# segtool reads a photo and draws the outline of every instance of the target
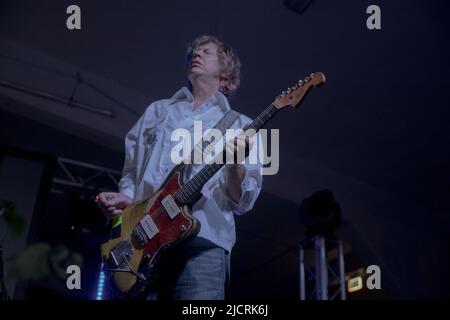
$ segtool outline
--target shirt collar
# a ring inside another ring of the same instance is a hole
[[[207,101],[212,103],[213,104],[217,103],[217,104],[221,109],[224,113],[225,112],[231,109],[228,100],[225,95],[224,95],[219,91],[217,90],[212,96],[207,99]],[[186,87],[183,87],[175,93],[170,99],[169,104],[170,105],[174,103],[178,100],[184,101],[193,102],[194,98],[190,90]]]

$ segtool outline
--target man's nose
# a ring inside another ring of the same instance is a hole
[[[198,51],[196,51],[196,53],[195,51],[192,59],[195,59],[197,57],[201,58],[202,57],[200,52]]]

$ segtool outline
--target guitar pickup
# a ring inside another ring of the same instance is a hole
[[[168,214],[171,219],[175,218],[181,211],[181,210],[171,195],[169,195],[165,197],[161,202],[164,208]]]
[[[141,219],[140,224],[146,235],[148,239],[148,240],[152,239],[155,235],[159,233],[159,229],[157,227],[155,223],[150,215],[146,214],[142,220]]]

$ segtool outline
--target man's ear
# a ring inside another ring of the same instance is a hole
[[[219,87],[219,91],[221,91],[224,95],[229,96],[237,87],[230,79],[222,76],[220,78]]]

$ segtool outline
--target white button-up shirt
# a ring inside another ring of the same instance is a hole
[[[230,108],[227,98],[218,90],[201,105],[193,109],[193,96],[187,87],[182,87],[172,98],[156,101],[149,106],[145,112],[127,134],[125,140],[125,160],[121,179],[119,183],[119,192],[137,201],[149,197],[159,189],[167,176],[175,165],[171,158],[171,149],[177,142],[171,141],[171,135],[174,129],[182,128],[187,130],[194,136],[194,121],[202,121],[203,132],[215,125]],[[257,164],[245,164],[245,176],[242,182],[242,195],[238,203],[234,202],[226,193],[224,188],[223,167],[204,185],[201,191],[202,197],[192,208],[193,216],[199,220],[201,226],[198,236],[205,238],[230,252],[236,240],[235,224],[233,214],[243,214],[251,210],[260,192],[262,184],[261,165],[259,160]],[[241,128],[250,123],[251,119],[241,114],[231,128]],[[194,165],[190,177],[191,178],[202,169],[204,165]],[[253,149],[258,144],[254,142]]]

